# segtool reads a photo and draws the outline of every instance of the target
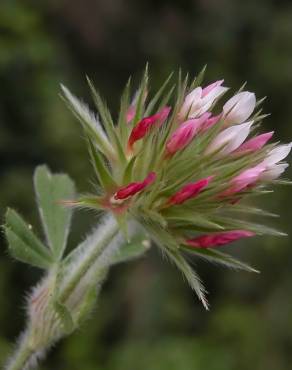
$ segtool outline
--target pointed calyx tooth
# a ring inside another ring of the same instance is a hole
[[[211,248],[225,245],[235,241],[243,238],[255,236],[256,235],[254,232],[246,230],[233,230],[231,231],[221,232],[210,234],[204,235],[191,239],[186,240],[186,244],[189,246],[197,248]]]
[[[187,184],[184,186],[177,192],[172,196],[171,196],[167,202],[170,206],[171,205],[181,204],[190,199],[192,199],[196,197],[203,189],[207,187],[209,183],[213,178],[215,176],[209,176],[209,177],[199,180],[196,182]]]
[[[147,187],[151,185],[156,179],[157,175],[153,172],[152,172],[148,174],[148,175],[143,181],[139,182],[133,182],[119,189],[114,195],[114,199],[117,200],[123,200],[136,194],[142,191]]]
[[[128,150],[132,150],[135,142],[142,139],[149,131],[154,125],[160,126],[167,118],[171,109],[170,107],[165,107],[160,110],[160,111],[153,115],[148,117],[143,118],[142,120],[137,123],[137,124],[133,129],[130,135],[128,142]]]

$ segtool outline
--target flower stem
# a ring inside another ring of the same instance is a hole
[[[26,332],[22,337],[20,342],[14,354],[10,359],[7,364],[5,368],[5,370],[21,370],[25,369],[30,359],[34,354],[36,352],[31,345],[30,336],[29,332]]]
[[[111,216],[106,216],[101,223],[74,252],[72,257],[68,262],[67,271],[65,265],[60,265],[61,273],[60,275],[64,277],[64,281],[58,281],[58,284],[51,284],[51,278],[55,275],[55,271],[51,270],[52,274],[48,273],[48,278],[43,281],[45,290],[40,290],[39,299],[41,302],[40,306],[36,301],[36,297],[31,298],[31,303],[29,307],[29,311],[27,327],[30,328],[20,338],[19,344],[14,353],[7,363],[5,370],[22,370],[34,368],[39,354],[57,340],[66,334],[58,318],[50,297],[57,297],[58,301],[67,306],[74,318],[78,320],[82,312],[76,309],[76,303],[82,310],[82,300],[90,286],[97,286],[104,279],[105,273],[109,267],[113,257],[123,241],[118,239],[119,231],[119,227],[115,219]],[[35,309],[32,309],[32,305],[36,305]],[[49,298],[46,302],[44,297]],[[46,296],[42,293],[46,291]],[[63,267],[66,271],[62,272]],[[56,265],[52,268],[56,269]],[[78,321],[74,323],[78,325]]]
[[[93,245],[88,244],[82,256],[71,277],[62,291],[60,295],[60,301],[65,302],[69,297],[72,293],[80,281],[94,264],[108,246],[112,240],[119,232],[119,228],[117,223],[112,216],[108,216],[105,220],[104,224],[99,226],[100,232],[101,235],[97,235],[97,238],[94,238]],[[89,237],[91,240],[92,236]]]

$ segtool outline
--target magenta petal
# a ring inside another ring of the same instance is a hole
[[[145,188],[150,185],[154,182],[156,178],[156,173],[152,172],[141,182],[134,182],[127,185],[121,188],[115,193],[114,197],[116,200],[120,200],[125,199],[136,194],[140,192]]]
[[[250,237],[255,235],[255,233],[250,231],[244,230],[234,230],[232,231],[222,232],[211,234],[203,235],[192,239],[188,239],[186,242],[189,246],[193,247],[202,248],[209,248],[226,245],[232,242],[243,238]]]
[[[169,199],[168,203],[171,204],[181,204],[188,200],[188,199],[195,198],[209,183],[212,180],[213,176],[208,177],[200,180],[194,183],[190,183],[184,186],[176,193]]]

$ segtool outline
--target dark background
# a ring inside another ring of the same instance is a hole
[[[117,109],[119,95],[130,74],[137,80],[148,60],[152,77],[151,85],[155,90],[171,70],[183,69],[195,74],[207,63],[207,82],[224,77],[226,85],[236,89],[248,80],[248,89],[256,91],[258,97],[268,96],[264,109],[272,114],[264,123],[264,130],[276,129],[275,140],[290,142],[292,135],[292,0],[202,0],[198,1],[176,0],[94,0],[42,0],[0,0],[0,139],[1,157],[0,190],[1,219],[7,205],[14,207],[38,228],[38,220],[34,202],[31,176],[36,165],[46,163],[55,171],[67,171],[75,180],[80,191],[89,191],[92,174],[80,128],[59,98],[59,83],[63,82],[78,95],[90,101],[84,74],[91,76],[113,110]],[[200,262],[197,267],[210,292],[211,311],[206,313],[175,269],[163,261],[155,250],[142,260],[114,268],[103,290],[99,305],[89,321],[79,331],[59,344],[51,353],[42,369],[83,370],[285,370],[292,367],[292,252],[290,238],[264,237],[225,248],[261,270],[261,275],[230,271]],[[14,261],[6,254],[6,245],[2,239],[0,254],[0,362],[6,357],[14,340],[24,325],[24,293],[40,276],[40,272]],[[260,206],[281,213],[281,219],[274,219],[274,226],[291,234],[291,187],[277,187],[276,193],[262,198]],[[79,214],[75,216],[70,243],[72,247],[96,220],[95,214]]]

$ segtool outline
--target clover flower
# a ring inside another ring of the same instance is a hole
[[[111,213],[127,235],[127,223],[133,219],[139,222],[166,256],[170,258],[182,272],[207,309],[204,287],[185,257],[190,254],[229,266],[254,271],[251,267],[216,249],[239,239],[265,234],[284,235],[273,229],[250,221],[249,214],[267,215],[266,212],[243,204],[246,198],[266,192],[266,188],[278,182],[278,178],[289,165],[283,161],[290,151],[292,144],[280,145],[269,142],[274,132],[259,133],[259,125],[264,116],[257,109],[261,102],[256,100],[255,94],[247,91],[239,91],[228,99],[223,96],[229,89],[223,85],[223,80],[216,81],[205,87],[200,86],[203,73],[189,83],[186,77],[183,81],[180,75],[177,83],[171,86],[169,77],[153,98],[149,100],[148,75],[146,71],[139,88],[132,101],[130,101],[130,85],[128,84],[122,96],[119,116],[115,120],[89,80],[89,83],[100,117],[90,111],[87,106],[70,93],[68,89],[63,87],[64,98],[70,108],[81,122],[87,137],[89,150],[97,178],[96,193],[81,196],[69,204]]]

